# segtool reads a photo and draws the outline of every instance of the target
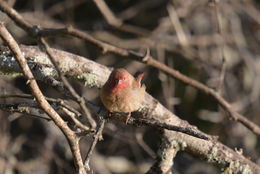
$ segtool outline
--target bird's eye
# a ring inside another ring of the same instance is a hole
[[[120,79],[121,78],[115,78],[115,82],[118,83],[119,83]]]

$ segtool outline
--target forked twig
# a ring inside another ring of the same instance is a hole
[[[102,140],[102,131],[103,131],[106,120],[104,118],[100,117],[100,119],[101,119],[98,127],[96,132],[93,137],[94,138],[91,144],[86,156],[84,161],[84,165],[86,169],[86,170],[90,172],[91,171],[90,168],[89,164],[90,160],[91,157],[94,149],[96,145],[99,140]]]
[[[37,101],[40,108],[44,110],[45,113],[51,117],[54,122],[61,130],[64,134],[68,141],[73,155],[75,160],[76,167],[78,171],[79,174],[86,174],[86,173],[81,156],[78,143],[79,139],[63,120],[61,118],[58,113],[54,110],[46,100],[39,87],[28,65],[26,60],[21,51],[18,45],[11,35],[10,34],[5,27],[3,23],[0,23],[0,36],[6,43],[14,55],[15,58],[19,64],[25,77],[28,79],[28,84],[31,90]]]

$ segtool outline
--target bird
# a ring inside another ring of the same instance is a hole
[[[141,84],[141,81],[144,76],[144,73],[139,73],[134,77],[126,70],[122,68],[117,68],[119,69],[114,69],[111,73],[108,79],[100,91],[100,97],[103,104],[107,110],[111,113],[115,112],[119,112],[128,113],[125,119],[125,120],[126,125],[131,116],[131,113],[138,110],[142,105],[144,101],[145,91],[146,88],[144,84]]]

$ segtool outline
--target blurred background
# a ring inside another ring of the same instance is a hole
[[[96,38],[114,45],[144,53],[146,48],[150,48],[152,55],[158,60],[188,76],[199,81],[216,90],[240,113],[256,124],[260,125],[260,5],[258,0],[184,0],[105,0],[108,5],[122,25],[118,25],[107,21],[92,0],[5,0],[27,20],[32,24],[38,25],[49,28],[60,28],[66,26],[73,26],[83,31],[87,31]],[[204,93],[182,83],[151,67],[117,55],[106,53],[96,46],[75,38],[64,36],[57,36],[47,39],[51,47],[67,51],[87,58],[109,67],[123,67],[133,74],[137,71],[143,71],[146,75],[144,81],[148,92],[170,110],[181,118],[196,126],[206,133],[219,136],[219,140],[224,144],[242,153],[248,158],[260,165],[260,139],[246,128],[240,124],[230,120],[214,99]],[[66,141],[59,129],[51,122],[15,113],[0,111],[0,173],[12,174],[45,173],[66,174],[75,173],[72,156]],[[105,174],[137,174],[145,173],[153,163],[156,152],[160,144],[159,132],[150,128],[137,128],[117,122],[111,121],[106,124],[103,134],[104,140],[98,143],[91,161],[94,173]],[[174,166],[173,170],[175,174],[211,174],[220,173],[220,169],[205,162],[185,152],[180,152],[174,160]],[[0,93],[30,93],[23,78],[0,75]],[[20,44],[37,45],[35,39],[29,36],[0,11],[0,21],[5,21],[9,30]],[[100,105],[98,89],[89,89],[75,81],[71,81],[76,90],[84,97]],[[40,83],[41,88],[46,96],[57,98],[65,98],[46,84]],[[92,137],[84,137],[81,142],[83,157],[89,148]],[[18,99],[0,99],[0,103],[18,103]]]

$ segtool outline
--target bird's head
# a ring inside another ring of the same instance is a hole
[[[134,78],[133,78],[131,74],[128,73],[125,69],[121,68],[119,69],[114,69],[110,75],[108,80],[108,84],[111,90],[112,88],[112,91],[116,91],[120,89],[123,89],[131,87],[132,82]]]

